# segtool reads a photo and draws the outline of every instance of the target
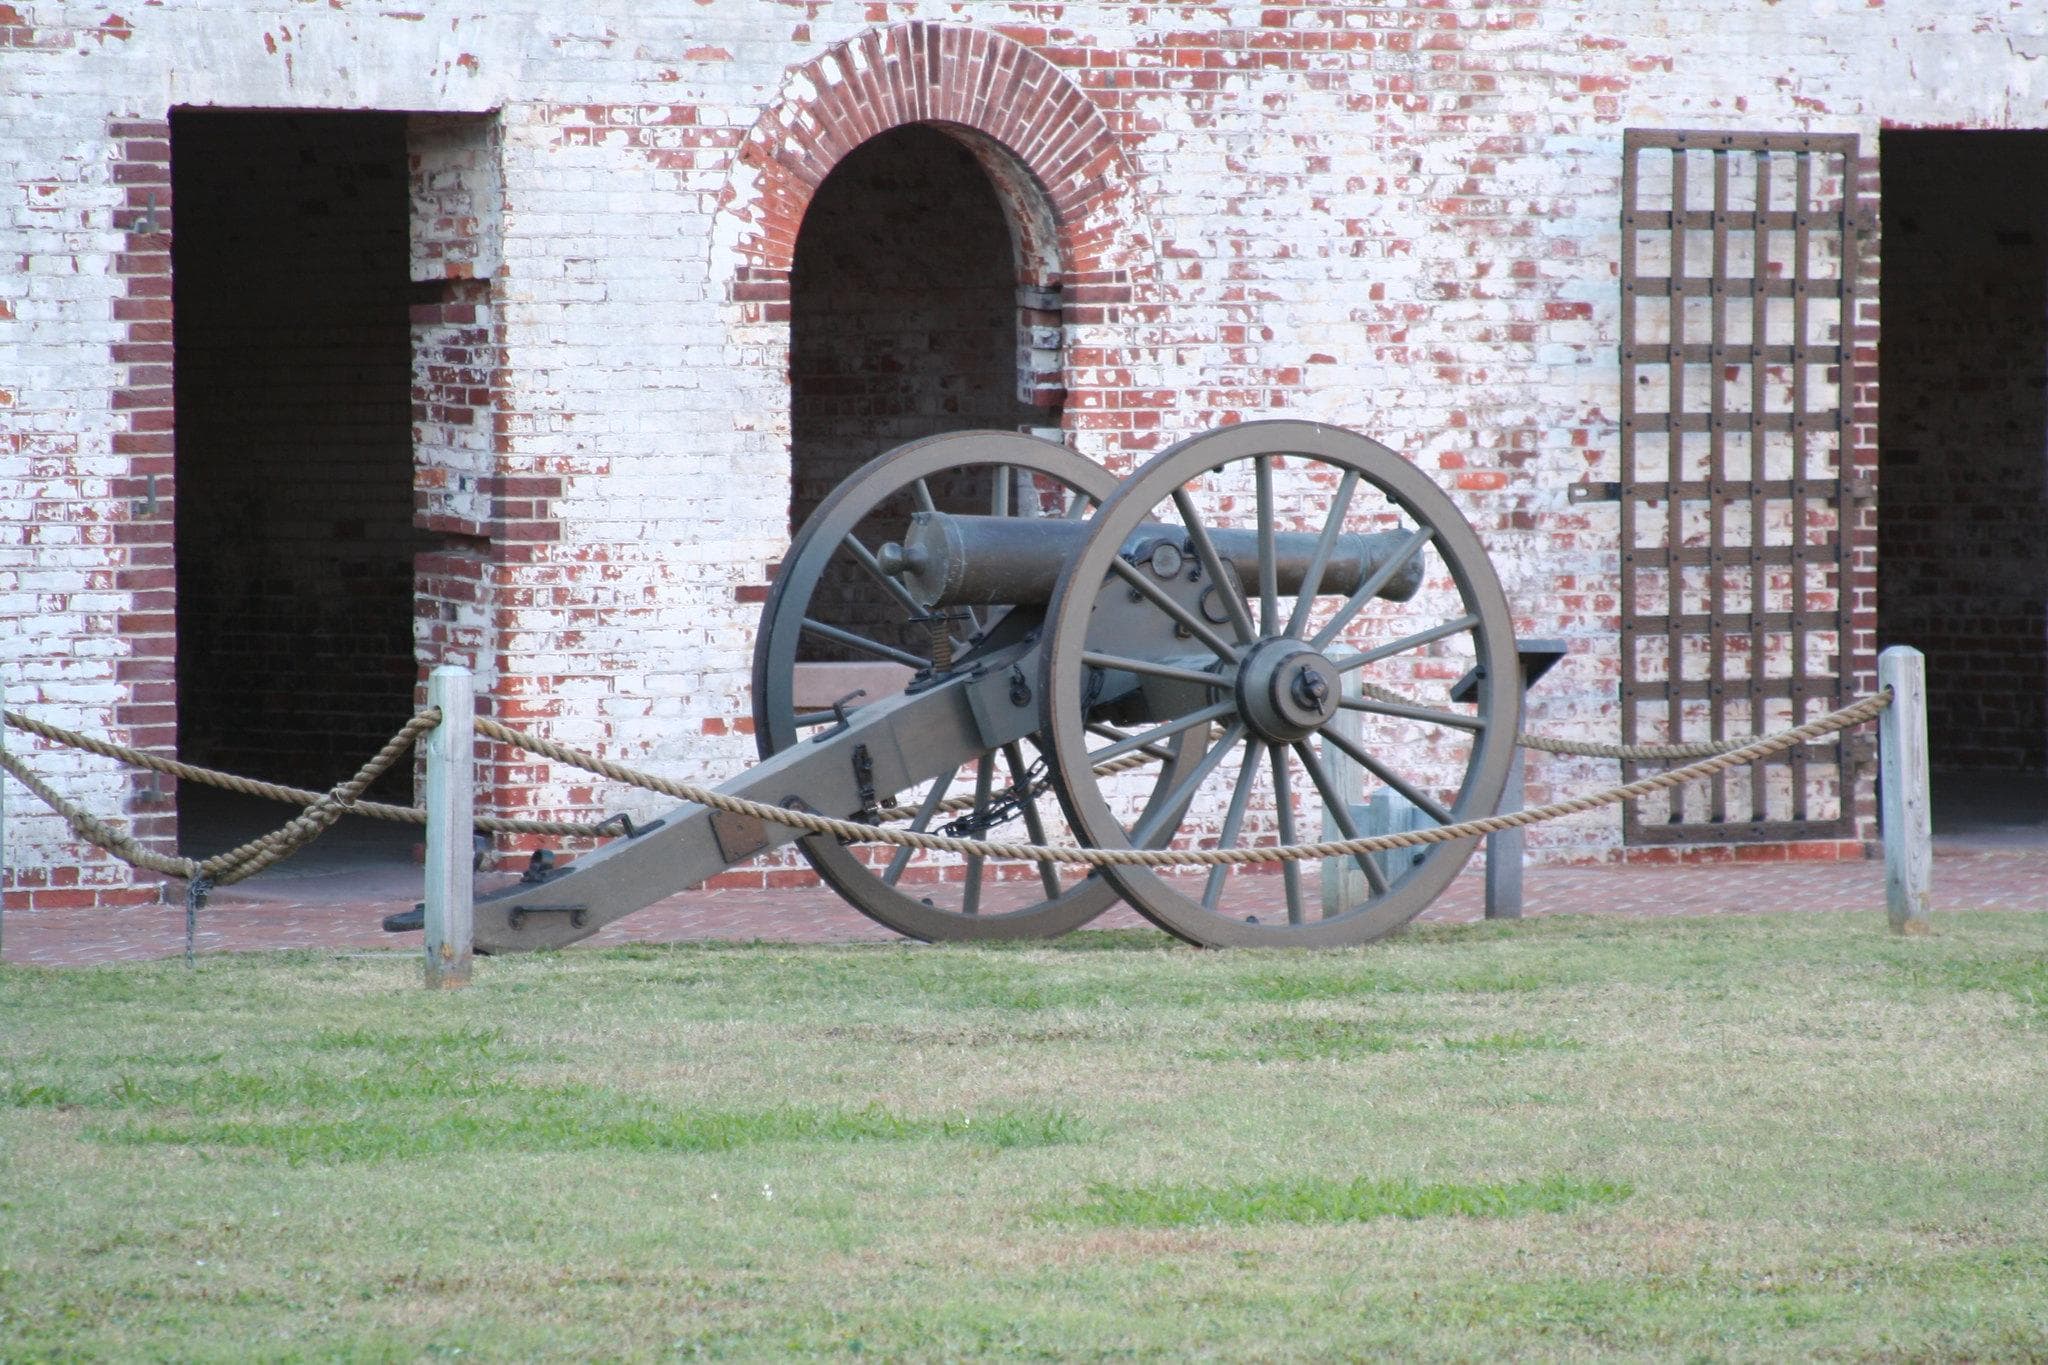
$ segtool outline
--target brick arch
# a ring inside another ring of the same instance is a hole
[[[891,128],[910,123],[929,123],[953,134],[973,150],[1005,204],[1017,243],[1020,282],[1063,286],[1068,302],[1090,312],[1130,300],[1136,216],[1130,209],[1128,167],[1103,115],[1086,93],[1045,57],[997,32],[966,25],[913,21],[861,34],[791,72],[782,99],[763,113],[741,143],[722,206],[722,242],[737,256],[733,300],[759,306],[762,321],[785,318],[798,230],[814,192],[841,159],[865,141]]]

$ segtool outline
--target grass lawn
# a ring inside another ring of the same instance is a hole
[[[258,956],[75,970],[0,968],[0,1360],[606,1356],[1171,1357],[2048,1357],[2048,918],[1942,915],[1932,939],[1892,939],[1878,917],[1825,914],[1664,921],[1572,918],[1411,932],[1368,949],[1320,954],[1194,951],[1151,933],[1089,933],[1026,948],[691,946],[484,960],[468,992],[426,994],[413,957]]]

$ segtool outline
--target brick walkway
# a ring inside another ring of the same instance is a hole
[[[1715,866],[1530,868],[1525,875],[1526,913],[1605,913],[1650,916],[1727,914],[1784,909],[1881,913],[1885,902],[1881,861]],[[386,935],[379,926],[384,914],[409,907],[419,896],[418,870],[385,862],[360,869],[286,875],[289,865],[216,893],[200,916],[197,946],[203,952],[297,949],[417,949],[419,935]],[[588,942],[599,945],[632,941],[765,940],[784,942],[886,942],[896,938],[821,888],[766,891],[701,891],[677,895],[608,927]],[[7,962],[66,966],[171,956],[184,950],[184,914],[181,906],[122,911],[56,910],[7,912],[4,922],[4,958]],[[1983,909],[2048,912],[2048,847],[2036,844],[2010,848],[1938,848],[1934,867],[1937,910]],[[1481,917],[1483,880],[1469,869],[1422,918],[1460,923]],[[1120,907],[1096,922],[1105,928],[1145,923]]]

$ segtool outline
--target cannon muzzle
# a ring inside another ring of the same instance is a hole
[[[1038,606],[1049,602],[1058,576],[1089,535],[1089,522],[957,515],[939,512],[916,512],[902,544],[884,544],[877,557],[883,571],[899,579],[914,599],[925,609],[996,603]],[[1337,535],[1319,583],[1318,594],[1349,596],[1377,572],[1410,536],[1404,531]],[[1181,529],[1163,524],[1139,526],[1125,541],[1124,554],[1164,578],[1199,571],[1195,549]],[[1278,532],[1274,538],[1278,592],[1289,597],[1299,593],[1321,537],[1313,532]],[[1237,575],[1239,591],[1257,582],[1258,533],[1252,530],[1212,529],[1208,532],[1220,559]],[[1407,601],[1420,589],[1424,571],[1422,550],[1417,550],[1376,594],[1391,601]]]

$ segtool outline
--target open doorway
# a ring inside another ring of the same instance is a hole
[[[1910,644],[1927,656],[1936,836],[1971,842],[2048,841],[2048,535],[2048,279],[2048,132],[1886,131],[1880,140],[1883,190],[1880,394],[1879,644]]]
[[[923,125],[906,125],[874,137],[847,156],[818,188],[801,225],[792,267],[792,531],[861,464],[905,442],[946,432],[974,429],[1057,431],[1060,421],[1057,288],[1019,247],[1008,208],[1030,222],[1032,206],[1005,201],[1028,191],[990,179],[989,164],[1009,169],[1000,152]],[[845,578],[826,583],[816,614],[826,623],[919,651],[928,645],[869,577],[838,565]],[[805,641],[798,705],[826,704],[860,686],[876,696],[893,689],[891,678],[873,676],[873,661],[821,635]],[[984,472],[934,482],[930,491],[942,510],[986,513],[992,492]],[[877,510],[869,540],[897,537],[912,509],[905,501]]]
[[[172,248],[175,325],[176,513],[179,752],[191,762],[320,790],[348,777],[412,714],[415,682],[413,478],[406,118],[403,114],[184,110],[172,113],[172,177],[178,224]],[[218,798],[190,783],[180,786],[180,828],[218,821]],[[410,801],[412,765],[401,762],[375,794]]]

